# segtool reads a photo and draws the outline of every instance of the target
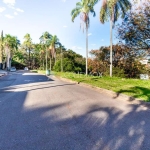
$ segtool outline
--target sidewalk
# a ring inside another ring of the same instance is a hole
[[[8,72],[4,70],[0,70],[0,77],[1,77],[8,74]]]

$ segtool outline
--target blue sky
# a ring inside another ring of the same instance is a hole
[[[63,45],[68,49],[72,49],[78,53],[85,56],[85,31],[84,34],[81,28],[80,30],[80,17],[76,18],[74,24],[71,20],[71,14],[70,16],[71,11],[79,0],[0,0],[0,19],[1,21],[0,26],[0,30],[4,30],[4,34],[10,34],[18,37],[19,40],[23,41],[23,38],[26,33],[30,33],[32,39],[34,43],[39,43],[39,38],[43,32],[47,31],[53,35],[57,35]],[[99,48],[100,46],[104,46],[109,45],[109,30],[110,32],[109,22],[104,25],[100,24],[99,17],[100,2],[95,7],[96,17],[90,16],[89,40],[89,50]]]

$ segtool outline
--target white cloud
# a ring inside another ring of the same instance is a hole
[[[104,40],[105,39],[101,39],[102,43]]]
[[[16,12],[14,12],[14,15],[18,15],[18,13]]]
[[[61,0],[64,2],[66,2],[66,0]]]
[[[82,50],[82,47],[74,46],[70,49],[75,50]]]
[[[0,7],[0,12],[2,12],[7,8],[4,7]]]
[[[4,16],[8,18],[10,19],[13,19],[15,17],[13,16],[12,16],[8,14]]]
[[[14,9],[19,12],[23,12],[25,11],[19,8]]]
[[[4,3],[10,5],[15,5],[15,0],[3,0]]]
[[[89,33],[88,36],[91,36],[92,34],[93,33]]]
[[[66,24],[65,26],[64,24],[63,28],[67,28]]]

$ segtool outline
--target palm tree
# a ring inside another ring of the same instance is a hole
[[[52,36],[50,33],[46,32],[44,32],[42,36],[40,38],[40,42],[44,44],[45,44],[46,50],[46,76],[48,73],[47,61],[48,53],[47,55],[48,50],[48,46],[49,47],[51,42]]]
[[[102,0],[102,6],[100,10],[100,22],[103,23],[108,20],[109,17],[110,19],[110,77],[112,77],[112,38],[113,40],[112,35],[114,33],[112,33],[115,23],[121,15],[121,18],[124,18],[127,11],[131,9],[131,2],[130,4],[129,0]],[[91,0],[91,4],[92,3],[96,4],[99,0]]]
[[[56,47],[60,45],[60,43],[58,38],[55,34],[53,37],[52,35],[51,44],[50,42],[50,47],[52,58],[54,58],[55,59],[55,63],[56,65]]]
[[[23,45],[28,53],[29,53],[29,68],[31,68],[31,58],[30,60],[31,53],[33,46],[32,40],[30,34],[27,33],[24,37],[24,40]]]
[[[7,34],[4,39],[4,45],[6,49],[7,61],[7,65],[8,71],[11,67],[11,60],[13,56],[15,50],[17,50],[19,45],[20,45],[20,42],[17,38],[17,37],[12,36],[8,34]]]
[[[63,72],[63,52],[61,51],[66,50],[66,49],[60,42],[61,55],[61,72]]]
[[[74,19],[80,14],[80,17],[83,22],[84,23],[86,27],[85,26],[86,30],[86,76],[88,73],[88,30],[90,22],[89,13],[92,13],[94,17],[96,14],[93,7],[94,6],[93,3],[94,5],[94,0],[91,2],[89,1],[91,0],[81,0],[81,2],[77,2],[76,4],[76,8],[74,8],[71,12],[72,20],[74,23]]]

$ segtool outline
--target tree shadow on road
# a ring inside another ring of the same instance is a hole
[[[44,87],[29,86],[27,90],[19,91],[13,91],[13,89],[3,89],[2,94],[3,92],[4,97],[0,97],[0,150],[28,150],[32,149],[41,150],[107,150],[148,150],[150,147],[150,132],[149,128],[150,122],[149,118],[150,114],[150,110],[142,105],[130,104],[123,104],[118,108],[112,105],[112,107],[102,105],[102,101],[96,102],[89,102],[86,94],[84,100],[80,99],[80,105],[77,98],[76,100],[69,96],[68,97],[60,91],[66,86],[68,91],[72,91],[71,95],[75,95],[77,93],[71,90],[71,86],[75,84],[59,84],[53,85],[47,80],[38,83]],[[56,86],[58,88],[55,93],[51,92],[49,96],[53,94],[55,99],[49,98],[44,101],[44,97],[34,97],[34,92],[30,99],[27,97],[31,96],[30,91],[49,89],[53,90]],[[23,82],[14,82],[14,86],[22,87]],[[139,90],[146,90],[138,87]],[[64,98],[63,102],[59,99]],[[34,103],[32,102],[32,98],[34,99]],[[148,93],[146,92],[148,98],[149,97]]]
[[[73,101],[64,103],[58,103],[52,104],[48,106],[38,107],[34,106],[30,107],[25,106],[25,102],[27,94],[27,92],[17,92],[18,97],[12,97],[12,101],[3,101],[0,105],[0,144],[0,149],[12,149],[19,150],[34,149],[39,150],[44,149],[53,150],[57,149],[58,150],[120,150],[141,150],[139,149],[145,150],[149,149],[150,145],[149,138],[150,140],[150,132],[149,128],[150,120],[149,121],[150,112],[142,109],[137,105],[128,105],[127,107],[130,111],[125,113],[122,111],[113,107],[103,107],[99,105],[101,104],[87,106],[86,111],[80,114],[73,113],[72,104],[77,102]],[[68,105],[70,105],[70,109],[68,109]]]
[[[115,98],[120,97],[118,96],[122,93],[132,93],[133,95],[133,97],[129,97],[129,101],[132,101],[136,99],[134,98],[139,98],[139,99],[143,96],[145,96],[147,102],[150,101],[150,89],[138,86],[134,86],[136,87],[132,87],[127,90],[121,90],[117,91],[117,94]]]

